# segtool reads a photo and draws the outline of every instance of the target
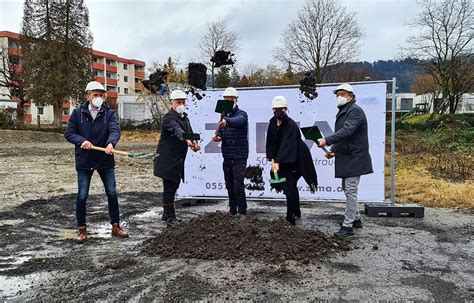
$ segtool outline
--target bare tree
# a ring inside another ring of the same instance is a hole
[[[24,79],[21,76],[21,72],[20,59],[18,55],[11,54],[9,48],[6,46],[0,49],[0,57],[2,58],[0,64],[0,88],[2,88],[0,91],[0,96],[5,96],[12,100],[18,100],[17,113],[19,122],[22,123],[24,118],[25,110],[24,108],[27,101],[26,98],[26,87]]]
[[[449,109],[449,113],[455,113],[463,94],[474,89],[474,78],[472,73],[474,56],[473,51],[474,27],[474,8],[472,0],[445,0],[441,1],[427,0],[420,0],[422,10],[418,17],[410,24],[412,28],[419,30],[419,33],[408,38],[408,47],[402,49],[402,55],[406,57],[414,57],[426,60],[429,73],[435,78],[441,88],[442,102],[436,105],[433,113],[444,112]]]
[[[355,14],[347,12],[345,7],[341,6],[337,0],[308,0],[298,13],[298,17],[290,23],[282,35],[281,40],[282,45],[275,50],[275,59],[280,62],[285,66],[289,64],[297,68],[301,71],[314,71],[315,78],[318,83],[325,81],[325,73],[331,70],[331,67],[337,64],[350,61],[356,59],[359,54],[359,44],[364,35],[363,31],[358,24]]]
[[[214,87],[215,63],[210,61],[210,59],[216,51],[221,50],[235,52],[239,49],[238,44],[239,37],[237,33],[229,30],[225,21],[220,19],[215,22],[207,22],[207,30],[202,36],[198,47],[199,47],[201,51],[201,55],[205,63],[209,66],[211,70],[212,82],[212,87]]]

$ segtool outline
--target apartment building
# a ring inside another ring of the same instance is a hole
[[[113,101],[117,101],[119,95],[132,96],[138,94],[143,88],[141,82],[144,78],[145,74],[145,62],[139,60],[120,57],[114,54],[93,50],[91,67],[96,81],[102,83],[107,90],[107,96]],[[21,56],[21,51],[18,44],[21,35],[17,33],[6,31],[0,31],[0,48],[8,50],[5,52],[0,52],[0,56],[8,55],[9,62],[20,62]],[[38,117],[41,123],[48,124],[53,122],[54,118],[53,110],[53,106],[36,106],[33,101],[25,104],[25,122],[38,123]],[[17,108],[18,96],[13,93],[10,99],[7,88],[0,87],[0,108]],[[65,123],[68,121],[71,113],[71,104],[70,100],[65,100],[63,104],[63,112],[60,120]],[[21,72],[21,66],[18,71]]]

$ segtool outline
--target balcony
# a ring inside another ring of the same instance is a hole
[[[119,82],[115,79],[109,78],[106,79],[107,83],[105,84],[110,85],[112,85],[117,86],[117,82]]]
[[[135,70],[135,77],[140,78],[144,79],[143,78],[145,77],[145,73],[144,72]]]
[[[107,97],[114,98],[118,98],[118,93],[113,91],[108,91],[107,93]]]
[[[102,83],[100,84],[105,84],[105,78],[103,77],[94,77],[95,81]]]
[[[117,73],[117,68],[116,66],[106,65],[106,71],[108,72]]]
[[[8,53],[11,55],[17,56],[21,56],[21,50],[19,48],[15,47],[9,47],[8,49]]]
[[[67,123],[70,117],[70,115],[62,115],[61,118],[61,122],[66,123]]]
[[[92,64],[92,68],[94,69],[103,71],[104,69],[104,64],[93,62]]]
[[[27,122],[32,122],[32,114],[25,114],[24,117],[24,121]]]
[[[9,71],[12,73],[21,73],[22,71],[22,69],[21,65],[17,64],[9,64]]]
[[[135,85],[135,89],[139,90],[143,90],[144,88],[143,83],[141,82],[136,82]]]
[[[64,101],[63,104],[63,109],[67,109],[70,108],[70,102],[68,101]]]

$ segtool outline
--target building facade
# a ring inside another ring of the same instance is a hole
[[[113,54],[95,50],[92,50],[92,59],[91,66],[95,80],[103,84],[107,91],[107,98],[111,103],[118,104],[117,100],[119,95],[132,96],[140,93],[143,88],[141,81],[145,78],[145,62],[139,60],[123,58]],[[20,62],[21,58],[21,52],[18,42],[20,38],[20,34],[7,31],[0,31],[0,46],[2,50],[0,56],[8,56],[8,62]],[[53,123],[54,119],[53,109],[52,105],[36,106],[33,101],[25,103],[25,122],[37,124],[39,119],[40,123],[47,124]],[[0,87],[0,109],[6,107],[13,108],[17,107],[18,96],[10,95],[8,88]],[[75,104],[66,99],[63,104],[63,112],[60,120],[65,123],[68,121],[71,113],[71,103]],[[0,63],[3,62],[3,58],[1,58]],[[74,103],[80,103],[80,101]]]

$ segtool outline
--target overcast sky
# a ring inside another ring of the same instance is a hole
[[[260,67],[273,63],[273,52],[280,42],[280,36],[290,21],[294,19],[305,0],[161,0],[157,1],[147,0],[85,0],[90,14],[90,25],[94,38],[94,49],[115,54],[122,57],[144,60],[148,65],[152,62],[164,62],[168,56],[179,58],[180,64],[184,67],[188,62],[199,60],[198,43],[208,21],[215,21],[220,18],[227,21],[229,29],[239,34],[240,38],[241,51],[236,54],[239,70],[251,63]],[[347,7],[348,11],[356,14],[359,23],[366,34],[363,42],[359,59],[372,62],[381,59],[395,59],[400,46],[404,45],[410,30],[407,24],[420,12],[415,0],[341,0],[342,4]],[[23,0],[0,0],[0,30],[20,32],[21,26]]]

